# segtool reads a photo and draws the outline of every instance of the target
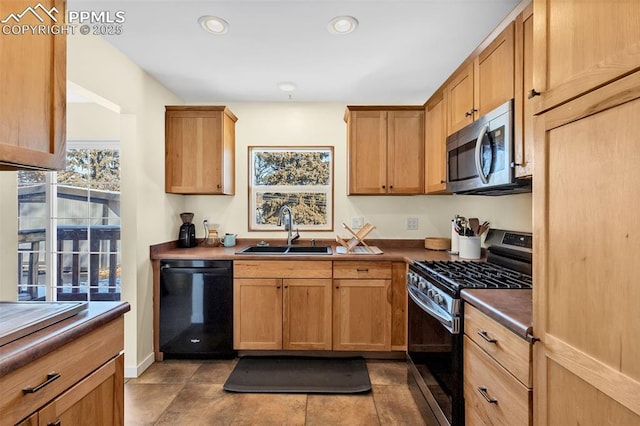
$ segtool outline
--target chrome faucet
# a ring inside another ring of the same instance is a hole
[[[278,215],[278,220],[277,225],[280,226],[284,225],[285,230],[288,232],[287,239],[287,245],[292,245],[292,243],[300,237],[298,230],[296,228],[296,235],[292,235],[293,227],[294,223],[293,216],[291,208],[287,205],[283,205],[280,209]]]

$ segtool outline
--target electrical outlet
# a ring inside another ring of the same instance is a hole
[[[359,229],[363,227],[364,225],[364,218],[362,217],[352,217],[351,220],[351,228],[355,229]]]
[[[418,230],[419,228],[419,222],[418,218],[412,217],[408,217],[406,223],[406,229],[409,230]]]

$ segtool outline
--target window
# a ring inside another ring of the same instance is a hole
[[[120,300],[120,160],[117,145],[96,147],[96,142],[81,145],[68,142],[66,171],[57,172],[19,171],[18,176],[18,213],[19,217],[18,244],[18,300],[80,300],[85,301]]]
[[[279,211],[283,205],[288,205],[292,210],[295,228],[302,230],[333,230],[333,147],[284,148],[276,147],[249,147],[250,198],[249,207],[250,230],[283,230],[277,225]]]

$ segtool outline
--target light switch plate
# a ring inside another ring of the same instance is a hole
[[[409,217],[408,219],[407,217],[406,228],[408,230],[418,230],[419,228],[419,222],[418,218],[413,217]]]
[[[351,228],[355,229],[359,229],[363,227],[364,225],[364,218],[362,217],[352,217],[351,220]]]

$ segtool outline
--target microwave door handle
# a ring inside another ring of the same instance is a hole
[[[475,153],[475,162],[477,173],[481,180],[484,184],[488,184],[488,176],[485,176],[482,170],[481,157],[481,152],[482,142],[490,126],[486,125],[482,127],[482,128],[479,134],[476,142]]]

